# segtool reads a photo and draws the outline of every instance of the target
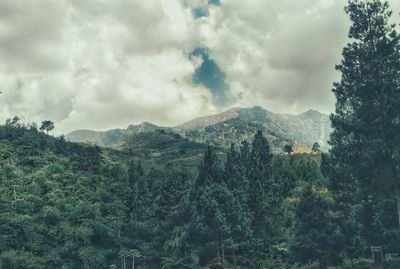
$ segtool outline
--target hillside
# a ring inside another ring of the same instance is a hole
[[[288,258],[303,250],[303,244],[310,244],[314,250],[314,242],[308,243],[319,227],[335,227],[336,223],[329,219],[329,226],[305,216],[316,216],[325,220],[336,213],[328,206],[332,201],[332,195],[328,189],[330,179],[323,176],[320,165],[329,166],[328,155],[312,154],[272,155],[264,136],[259,132],[251,139],[248,147],[224,149],[220,148],[209,149],[206,144],[193,142],[176,133],[158,129],[154,131],[133,133],[114,149],[67,141],[62,137],[53,137],[37,130],[37,126],[15,123],[0,125],[0,241],[0,269],[30,269],[53,268],[89,269],[94,268],[105,269],[122,267],[125,262],[132,261],[129,253],[138,253],[142,256],[136,260],[137,268],[151,269],[156,268],[212,268],[213,264],[223,263],[224,268],[286,268]],[[389,233],[378,238],[390,254],[395,252],[398,245],[396,216],[392,213],[396,205],[394,199],[372,201],[364,207],[378,217],[379,222],[373,222],[374,227],[383,228]],[[284,243],[274,246],[276,258],[266,260],[263,255],[248,255],[256,249],[252,243],[255,238],[261,238],[268,243],[277,240]],[[261,219],[272,233],[256,235],[257,227],[250,224]],[[326,238],[341,239],[341,230],[335,228],[339,235],[328,230],[322,230]],[[268,210],[268,219],[256,218],[259,208]],[[299,230],[295,224],[302,220],[312,228]],[[216,236],[222,232],[226,245],[222,245]],[[328,249],[334,256],[343,247],[339,245],[335,250]],[[224,260],[219,257],[218,248],[226,253]],[[233,241],[238,247],[234,252],[230,246]],[[300,250],[295,249],[298,241],[303,242]],[[370,243],[365,243],[362,248],[368,251]]]
[[[125,140],[123,144],[116,148],[131,158],[134,158],[139,160],[143,160],[155,166],[161,166],[170,165],[188,168],[196,170],[202,156],[207,148],[207,145],[200,143],[193,142],[180,136],[179,134],[166,132],[161,130],[162,131],[136,133],[130,136]],[[118,154],[118,152],[114,152],[114,154]]]
[[[67,140],[74,142],[86,143],[95,144],[99,146],[105,147],[109,147],[113,148],[119,146],[119,143],[129,136],[140,133],[153,132],[157,130],[167,130],[170,128],[162,127],[146,122],[144,122],[138,125],[131,125],[124,129],[114,129],[102,132],[100,131],[84,130],[80,130],[74,131],[66,135]]]
[[[114,228],[122,225],[121,219],[124,214],[121,210],[119,195],[126,181],[124,171],[117,167],[113,167],[103,158],[99,148],[66,142],[63,138],[55,138],[40,132],[33,126],[15,125],[0,126],[0,268],[38,269],[43,268],[88,268],[87,264],[94,264],[96,268],[106,268],[107,264],[118,262],[118,247],[120,243],[115,235],[118,231]]]
[[[215,260],[215,244],[193,243],[198,236],[194,224],[198,222],[197,213],[189,213],[196,203],[205,197],[209,200],[213,216],[213,208],[223,201],[235,201],[225,208],[223,214],[235,216],[239,210],[238,200],[233,200],[235,191],[229,168],[221,159],[227,160],[226,155],[215,151],[209,161],[204,156],[206,145],[193,142],[177,134],[160,130],[152,132],[141,132],[131,135],[119,150],[66,141],[63,137],[56,138],[39,131],[35,125],[26,125],[17,122],[0,126],[0,244],[0,268],[15,269],[65,268],[78,269],[97,268],[101,269],[116,268],[121,265],[121,257],[128,259],[125,255],[126,250],[137,251],[146,259],[137,259],[138,268],[203,268]],[[319,155],[300,155],[280,156],[273,160],[273,168],[279,180],[279,192],[291,194],[296,182],[321,177],[318,169]],[[205,171],[215,171],[220,180],[214,180],[211,186],[200,187],[195,185],[198,166]],[[249,249],[243,248],[235,253],[240,268],[247,268]],[[213,200],[207,196],[199,196],[207,187],[223,200]],[[243,226],[241,219],[229,218],[225,225]],[[190,244],[190,257],[174,250]],[[163,247],[176,244],[176,233],[186,234],[173,249]],[[228,254],[224,268],[233,268],[232,260]],[[239,157],[237,167],[246,167]],[[240,235],[237,240],[241,242],[249,239]],[[171,261],[178,265],[168,267]],[[250,208],[244,216],[251,214]],[[236,154],[232,148],[230,154]],[[196,168],[190,172],[187,168]],[[196,169],[196,175],[190,173]],[[288,205],[287,210],[293,210]]]

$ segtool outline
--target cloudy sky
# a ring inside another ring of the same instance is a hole
[[[169,126],[200,116],[218,112],[230,107],[260,105],[273,112],[298,113],[310,109],[316,109],[328,113],[333,109],[334,100],[330,85],[339,78],[333,66],[339,62],[342,48],[347,41],[349,22],[343,10],[346,0],[133,0],[0,0],[0,92],[0,121],[17,114],[27,121],[53,120],[61,133],[77,129],[88,129],[103,130],[146,121]],[[400,0],[391,0],[395,18],[399,22]]]

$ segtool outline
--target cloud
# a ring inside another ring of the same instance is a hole
[[[181,45],[190,42],[190,24],[193,19],[190,9],[179,2],[151,0],[138,2],[126,1],[99,1],[95,4],[91,1],[32,1],[26,6],[24,1],[16,1],[12,3],[0,3],[0,13],[7,15],[0,17],[3,21],[0,31],[0,83],[4,89],[0,101],[1,120],[14,115],[21,115],[29,121],[54,120],[60,131],[65,132],[80,128],[106,129],[125,126],[131,123],[150,121],[160,124],[173,125],[205,113],[211,113],[217,111],[212,102],[213,96],[206,88],[193,84],[191,79],[196,67],[188,57],[190,50]],[[43,17],[43,10],[50,13]]]
[[[274,111],[295,113],[312,107],[326,112],[332,109],[333,100],[330,90],[332,82],[337,78],[334,69],[335,64],[339,62],[341,50],[347,39],[348,21],[343,11],[344,1],[280,1],[273,4],[269,1],[261,1],[251,0],[241,4],[237,1],[221,1],[221,8],[216,9],[204,33],[204,42],[208,44],[212,56],[226,74],[228,83],[232,86],[234,92],[239,98],[238,105],[260,104]]]
[[[0,59],[3,63],[0,67],[2,72],[8,73],[21,72],[30,73],[43,72],[60,69],[63,64],[64,57],[63,44],[65,42],[62,30],[66,22],[65,17],[65,3],[46,0],[42,1],[2,1],[0,4]],[[46,10],[46,16],[42,15],[44,10]]]
[[[273,111],[288,113],[297,113],[312,108],[328,113],[332,111],[335,101],[331,90],[333,82],[339,80],[339,75],[335,70],[334,66],[340,62],[342,49],[348,41],[347,35],[350,24],[349,20],[343,9],[348,1],[342,0],[333,0],[263,1],[259,0],[237,1],[227,1],[221,1],[221,7],[214,9],[210,16],[209,23],[203,26],[203,42],[207,44],[213,58],[225,73],[232,90],[231,94],[238,96],[237,106],[261,105]],[[396,1],[390,1],[394,10],[394,21],[399,21],[400,2]]]
[[[347,41],[349,22],[343,10],[346,0],[246,0],[153,0],[139,1],[117,0],[113,1],[65,0],[17,0],[0,2],[0,89],[3,93],[0,97],[0,121],[18,114],[29,121],[54,120],[59,132],[67,132],[75,129],[86,128],[102,130],[147,121],[165,125],[174,125],[194,117],[216,112],[225,108],[222,104],[228,103],[232,106],[261,105],[273,111],[293,113],[313,108],[328,112],[332,110],[334,99],[330,89],[333,82],[339,78],[333,66],[340,61],[341,49]],[[197,48],[207,48],[207,55],[188,56]],[[391,0],[395,11],[394,18],[398,21],[399,2]],[[202,16],[195,15],[195,10],[204,11]]]

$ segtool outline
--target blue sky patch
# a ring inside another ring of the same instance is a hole
[[[192,10],[192,13],[194,18],[207,17],[209,16],[209,11],[207,7],[197,7]]]
[[[229,91],[229,85],[225,83],[226,76],[225,74],[213,59],[211,59],[209,53],[208,49],[204,48],[196,48],[190,53],[189,57],[201,57],[203,61],[202,63],[195,71],[192,78],[192,82],[195,84],[201,84],[212,92],[216,102],[219,105],[226,105],[228,101],[226,95],[227,91]]]
[[[212,5],[216,5],[219,6],[220,4],[220,0],[208,0],[208,3]]]
[[[196,7],[192,9],[192,13],[194,18],[208,17],[210,15],[209,12],[209,6],[212,5],[216,6],[220,6],[220,0],[208,0],[208,5]]]

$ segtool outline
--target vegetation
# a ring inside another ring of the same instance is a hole
[[[289,155],[293,153],[294,149],[293,151],[293,146],[289,144],[288,144],[283,147],[283,151]]]
[[[44,121],[43,121],[41,126],[40,129],[40,130],[44,131],[48,132],[47,133],[55,128],[54,123],[52,121],[46,120]]]
[[[364,1],[352,0],[345,8],[353,22],[350,32],[352,40],[343,51],[343,61],[337,68],[342,74],[341,82],[335,84],[334,92],[337,98],[336,111],[331,117],[334,130],[331,136],[331,152],[322,155],[316,142],[310,154],[292,154],[288,146],[285,155],[272,154],[269,141],[259,130],[251,141],[244,141],[239,145],[234,144],[222,154],[222,150],[204,146],[163,130],[132,136],[127,142],[127,147],[120,151],[67,142],[62,136],[57,138],[47,135],[55,127],[51,121],[44,121],[39,130],[36,124],[23,124],[17,116],[0,126],[0,269],[24,269],[61,268],[65,269],[148,268],[180,269],[185,268],[326,268],[331,265],[340,268],[399,268],[400,240],[400,143],[399,139],[400,113],[400,37],[388,23],[390,15],[387,4],[378,0]],[[187,149],[198,152],[199,158],[177,163],[167,161],[179,155],[185,158]],[[142,148],[134,139],[144,135],[148,144]],[[371,259],[371,248],[379,252],[375,261]],[[156,156],[157,150],[164,150],[165,156]]]
[[[221,163],[211,148],[207,149],[200,166],[198,176],[194,177],[185,172],[169,165],[161,170],[149,167],[144,171],[140,163],[110,160],[100,148],[67,142],[62,137],[55,138],[39,131],[34,124],[21,124],[17,118],[0,127],[0,194],[0,237],[0,268],[106,268],[132,265],[141,268],[200,268],[220,261],[220,265],[253,268],[271,258],[281,260],[288,250],[278,250],[288,234],[287,229],[293,221],[291,213],[293,206],[290,200],[295,191],[296,181],[305,182],[301,179],[308,171],[302,166],[307,165],[318,171],[318,162],[302,155],[289,157],[272,157],[267,140],[258,132],[251,146],[245,142],[238,149],[234,146],[228,151],[225,164]]]

